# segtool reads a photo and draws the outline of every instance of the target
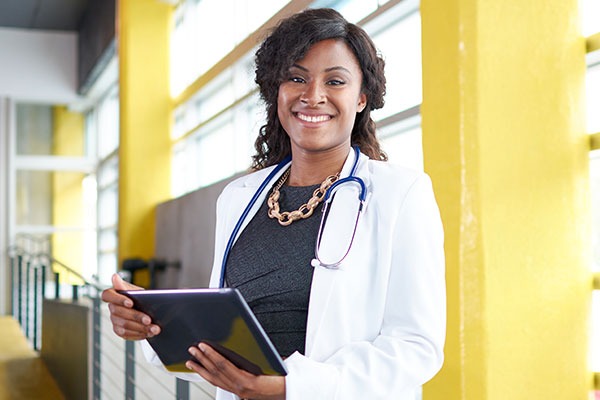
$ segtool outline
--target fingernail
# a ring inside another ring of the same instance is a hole
[[[152,333],[156,335],[160,333],[160,329],[159,327],[155,325],[156,326],[152,326],[150,330],[151,330]]]
[[[205,345],[204,343],[200,343],[198,346],[199,349],[204,353],[206,349]]]
[[[192,369],[192,365],[191,362],[187,361],[185,365],[186,367],[187,368],[191,370]]]
[[[128,307],[133,307],[133,302],[130,300],[125,300],[124,303],[125,306]]]
[[[144,316],[142,319],[142,323],[145,325],[147,325],[151,324],[151,320],[148,316]]]

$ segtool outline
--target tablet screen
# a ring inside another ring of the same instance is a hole
[[[193,372],[185,367],[185,362],[192,358],[188,351],[189,347],[204,342],[210,345],[238,367],[256,375],[286,375],[287,371],[280,356],[238,290],[233,288],[222,289],[185,289],[118,291],[133,299],[134,307],[150,316],[155,324],[161,326],[161,333],[147,340],[167,369],[173,372]]]

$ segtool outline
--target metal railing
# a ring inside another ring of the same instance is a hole
[[[105,399],[152,399],[156,398],[184,400],[193,399],[209,400],[214,398],[214,388],[205,382],[188,382],[163,373],[160,369],[149,365],[144,361],[138,346],[134,342],[121,340],[112,331],[108,307],[100,300],[101,292],[107,287],[97,282],[91,282],[79,273],[50,255],[45,240],[24,235],[19,237],[18,244],[10,247],[7,252],[10,271],[11,308],[13,317],[20,323],[24,333],[36,352],[42,350],[42,308],[44,299],[68,300],[79,305],[84,298],[89,299],[84,305],[89,304],[91,315],[89,332],[91,336],[88,352],[91,368],[88,372],[88,398],[96,400]]]

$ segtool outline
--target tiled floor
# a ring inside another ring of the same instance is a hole
[[[64,399],[58,387],[46,368],[38,354],[31,347],[22,332],[18,324],[12,317],[0,316],[0,400],[60,400]]]

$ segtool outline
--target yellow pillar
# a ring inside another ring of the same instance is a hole
[[[155,206],[170,197],[170,117],[171,107],[168,82],[169,40],[172,6],[164,2],[153,0],[121,0],[118,4],[118,32],[120,96],[119,197],[119,220],[118,224],[119,246],[119,263],[125,258],[136,257],[149,258],[154,256]]]
[[[85,174],[80,172],[61,172],[57,171],[52,173],[52,225],[59,227],[83,227],[84,221],[83,189],[82,184]],[[54,106],[53,111],[53,156],[73,156],[82,157],[84,153],[84,118],[82,114],[70,111],[64,106]],[[52,234],[52,256],[82,275],[83,265],[84,233],[80,231]],[[69,274],[61,274],[62,279],[66,278],[69,283],[78,284],[83,283]],[[53,265],[54,271],[61,272],[62,268],[60,265]]]
[[[424,388],[424,400],[460,399],[475,400],[587,399],[592,380],[588,368],[588,326],[591,289],[588,183],[588,160],[589,142],[584,129],[585,42],[580,32],[578,0],[489,1],[477,0],[421,0],[423,59],[423,141],[426,171],[432,176],[446,231],[448,303],[448,332],[445,364],[439,375]]]

